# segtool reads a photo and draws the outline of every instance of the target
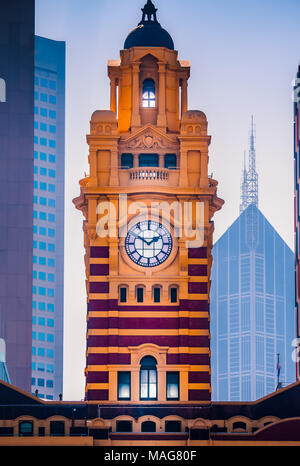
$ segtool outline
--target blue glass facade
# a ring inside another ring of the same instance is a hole
[[[0,338],[6,341],[6,362],[11,382],[19,388],[28,392],[31,386],[31,338],[32,264],[32,223],[33,207],[32,203],[33,181],[33,98],[34,64],[34,0],[23,2],[16,0],[0,1],[0,168],[0,298]],[[4,365],[1,377],[4,376]]]
[[[294,239],[295,249],[295,316],[296,322],[295,347],[295,358],[297,365],[297,379],[300,379],[300,246],[300,195],[299,191],[300,179],[300,104],[300,64],[298,67],[296,78],[294,84],[294,160],[294,188],[295,226],[295,235]]]
[[[255,205],[250,205],[216,243],[213,248],[212,284],[210,297],[211,323],[212,398],[216,400],[245,401],[257,399],[274,391],[277,385],[277,354],[280,353],[281,369],[280,380],[283,386],[295,381],[295,364],[292,359],[292,343],[295,333],[294,304],[294,254]]]
[[[6,345],[4,339],[0,338],[0,380],[2,380],[7,383],[11,384],[11,382],[6,363]]]
[[[36,36],[35,40],[34,133],[34,180],[33,245],[32,352],[32,392],[38,391],[40,397],[48,399],[57,399],[63,390],[63,333],[64,245],[64,181],[65,149],[65,43],[42,38]]]

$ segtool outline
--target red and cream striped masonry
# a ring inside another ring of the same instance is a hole
[[[87,366],[126,365],[130,364],[130,353],[122,352],[129,346],[138,346],[145,343],[151,343],[172,348],[203,349],[203,353],[180,352],[167,354],[167,364],[173,365],[210,366],[209,311],[208,300],[200,300],[196,299],[180,300],[179,305],[150,306],[142,305],[130,306],[118,304],[118,299],[93,299],[88,301],[87,328]],[[207,251],[205,247],[196,249],[189,249],[189,259],[194,259],[193,264],[188,265],[188,273],[190,277],[207,277],[207,264],[195,264],[195,259],[207,259]],[[100,383],[109,384],[109,374],[107,370],[96,372],[86,370],[86,385]],[[208,368],[206,371],[189,371],[188,384],[210,384],[210,372]],[[189,401],[209,401],[211,396],[210,390],[189,389]],[[108,388],[101,390],[88,388],[86,394],[86,400],[109,400]],[[109,264],[90,264],[90,277],[104,277],[109,275]],[[198,281],[189,282],[189,294],[208,294],[208,282]],[[91,293],[107,294],[109,290],[109,282],[89,281],[89,289]],[[143,311],[149,316],[150,311],[169,313],[188,311],[190,317],[143,317]],[[90,258],[109,258],[109,247],[90,247]],[[159,335],[143,334],[143,329],[159,330]],[[90,335],[89,330],[104,330],[103,335]],[[122,317],[122,313],[135,312],[138,318],[132,317]],[[106,317],[92,317],[92,312],[102,312]],[[118,311],[117,317],[108,317],[110,311]],[[190,334],[194,331],[203,330],[204,335]],[[126,331],[132,329],[134,333],[122,335],[122,330]],[[109,352],[107,348],[117,348],[120,352]],[[108,329],[116,329],[116,334],[109,334]],[[199,311],[204,317],[193,317],[193,313],[199,315]],[[188,330],[185,334],[179,330]],[[177,334],[171,335],[173,329]]]

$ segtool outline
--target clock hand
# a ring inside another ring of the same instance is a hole
[[[160,238],[160,236],[155,236],[157,237],[152,238],[150,242],[146,244],[150,244],[149,245],[153,243],[157,243]]]
[[[147,244],[149,244],[146,239],[138,235],[133,233],[133,234],[136,238],[141,240]]]
[[[145,241],[143,237],[139,236],[140,235],[133,232],[131,232],[131,235],[135,237],[137,239],[139,239]]]
[[[151,245],[154,241],[156,244],[160,238],[160,236],[157,236],[148,240],[145,238],[138,235],[134,233],[132,233],[132,235],[146,243],[147,245]]]

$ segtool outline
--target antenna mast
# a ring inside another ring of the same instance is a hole
[[[241,189],[241,199],[240,210],[240,214],[247,208],[248,188],[247,178],[246,159],[246,151],[244,151],[244,166],[242,174]]]
[[[249,167],[247,171],[246,168],[245,153],[244,156],[244,166],[242,178],[241,189],[241,196],[240,213],[247,209],[250,205],[254,205],[258,208],[258,175],[256,171],[256,162],[255,139],[254,120],[252,114],[251,119],[251,123],[249,151]]]

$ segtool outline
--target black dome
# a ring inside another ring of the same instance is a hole
[[[124,49],[128,49],[132,47],[165,47],[169,49],[174,50],[174,43],[171,36],[166,30],[161,27],[156,18],[156,10],[151,0],[149,0],[145,6],[142,10],[143,12],[143,16],[142,20],[137,27],[132,30],[127,37],[124,44]],[[153,15],[153,20],[151,19]]]
[[[157,23],[149,22],[149,24],[145,23],[141,24],[131,31],[127,37],[124,44],[124,49],[128,49],[132,47],[144,47],[148,46],[153,47],[165,47],[169,49],[174,50],[174,44],[170,34]]]

